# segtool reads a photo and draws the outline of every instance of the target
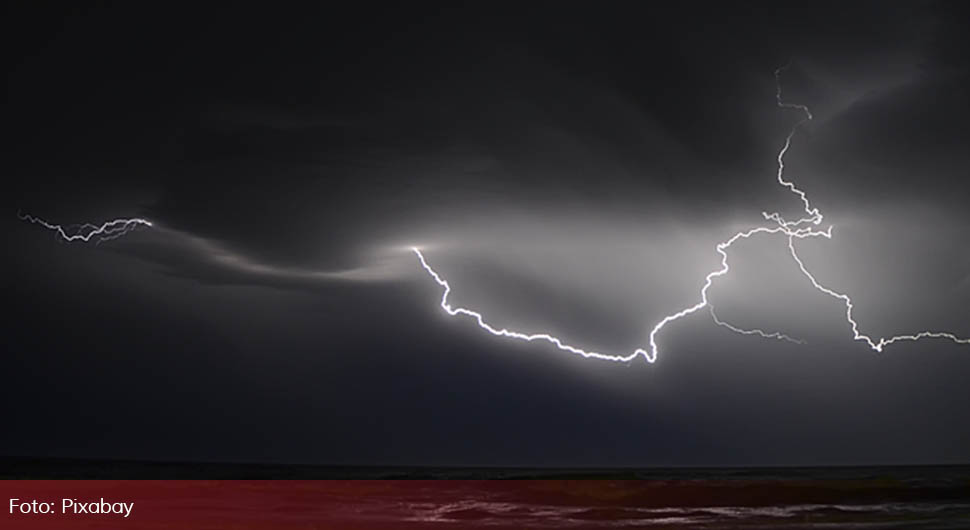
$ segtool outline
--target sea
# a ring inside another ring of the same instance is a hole
[[[539,528],[600,529],[615,528],[698,529],[759,528],[809,529],[840,528],[970,529],[970,466],[879,466],[857,467],[578,469],[554,468],[360,467],[257,464],[227,464],[0,458],[0,479],[161,479],[196,480],[190,500],[170,495],[163,500],[175,514],[183,502],[190,502],[193,510],[205,509],[213,513],[237,514],[241,504],[255,517],[268,517],[274,528],[311,522],[324,528],[505,529]]]

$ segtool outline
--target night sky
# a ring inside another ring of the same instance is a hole
[[[7,80],[4,216],[3,334],[0,455],[365,465],[656,466],[970,463],[970,346],[938,340],[896,344],[877,354],[853,339],[842,303],[815,290],[795,266],[782,236],[765,236],[732,246],[731,272],[709,290],[719,316],[740,326],[778,330],[806,340],[804,345],[731,334],[702,311],[663,328],[657,362],[610,363],[486,334],[470,320],[448,317],[438,305],[442,293],[408,249],[415,244],[453,287],[453,303],[481,310],[495,325],[554,333],[583,348],[624,354],[646,344],[650,329],[664,316],[697,302],[704,276],[720,264],[713,246],[741,229],[762,225],[765,210],[796,218],[802,205],[775,181],[777,152],[800,113],[776,106],[774,69],[792,61],[782,79],[785,100],[810,106],[816,118],[795,134],[785,170],[834,226],[832,239],[801,242],[800,255],[823,283],[852,296],[861,330],[876,337],[933,329],[970,337],[970,63],[970,19],[953,4],[817,3],[711,7],[701,4],[431,3],[299,9],[178,9],[138,4],[96,9],[13,8],[6,19]],[[156,224],[103,244],[66,243],[44,228],[17,220],[18,210],[62,225],[139,216]]]

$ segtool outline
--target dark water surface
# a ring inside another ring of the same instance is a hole
[[[552,469],[319,467],[311,466],[157,463],[104,461],[13,459],[0,459],[0,475],[4,478],[129,479],[133,478],[224,479],[340,479],[319,481],[283,482],[265,481],[192,483],[192,496],[166,498],[167,507],[175,513],[186,503],[210,511],[217,520],[220,513],[237,517],[243,508],[270,527],[290,528],[311,522],[326,528],[659,528],[900,528],[945,529],[970,528],[970,466],[849,467],[805,468]],[[240,528],[265,526],[243,523]]]

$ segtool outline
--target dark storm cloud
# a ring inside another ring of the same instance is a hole
[[[20,312],[10,325],[6,398],[32,404],[8,418],[11,433],[0,452],[81,455],[357,463],[596,465],[902,462],[967,460],[970,436],[963,409],[970,358],[962,348],[939,342],[908,343],[876,356],[852,340],[841,303],[814,290],[798,272],[780,237],[747,241],[731,255],[733,273],[710,290],[720,316],[740,325],[781,331],[807,339],[806,346],[736,336],[700,314],[665,328],[657,365],[598,363],[484,334],[470,321],[447,318],[437,306],[441,293],[407,249],[418,244],[454,287],[453,301],[484,311],[496,324],[552,331],[581,346],[623,352],[645,345],[650,328],[664,315],[695,303],[702,276],[718,266],[713,244],[758,223],[763,209],[797,215],[798,201],[774,182],[776,153],[797,113],[775,107],[773,69],[792,59],[784,78],[785,99],[809,104],[819,118],[794,136],[789,171],[836,227],[833,241],[805,241],[799,249],[822,281],[853,294],[861,326],[877,335],[934,327],[967,334],[968,270],[967,88],[963,15],[949,4],[813,3],[802,6],[718,7],[507,5],[447,3],[389,8],[156,12],[137,6],[68,13],[24,12],[10,75],[10,188],[10,301]],[[163,226],[95,249],[62,244],[14,218],[18,207],[59,223],[141,215]],[[85,407],[116,405],[125,418],[111,425],[92,414],[64,412],[49,392]],[[70,437],[40,419],[54,412],[64,416]]]

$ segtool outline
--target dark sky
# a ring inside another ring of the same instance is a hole
[[[935,340],[895,345],[878,354],[853,340],[841,303],[813,289],[794,265],[783,237],[761,237],[732,248],[732,272],[710,290],[719,315],[741,326],[780,330],[808,341],[801,345],[731,334],[701,312],[664,328],[658,362],[609,363],[486,334],[468,320],[447,317],[437,305],[441,293],[407,249],[416,244],[454,287],[453,301],[481,310],[498,326],[555,333],[582,347],[623,354],[646,344],[650,328],[666,315],[697,302],[703,277],[719,265],[714,245],[739,230],[763,224],[762,210],[798,216],[798,200],[775,183],[775,156],[799,112],[776,107],[774,69],[792,60],[783,78],[785,100],[809,105],[817,118],[795,134],[786,172],[824,213],[835,237],[801,244],[802,257],[822,282],[852,296],[861,330],[877,337],[934,328],[970,337],[970,133],[969,18],[954,4],[819,3],[742,6],[531,3],[449,2],[285,10],[268,7],[176,10],[139,4],[93,9],[14,8],[8,15],[5,181],[4,349],[0,385],[3,419],[0,454],[341,464],[603,466],[868,464],[970,462],[970,346]],[[64,225],[141,215],[157,225],[101,245],[69,243],[16,217],[18,209]]]

